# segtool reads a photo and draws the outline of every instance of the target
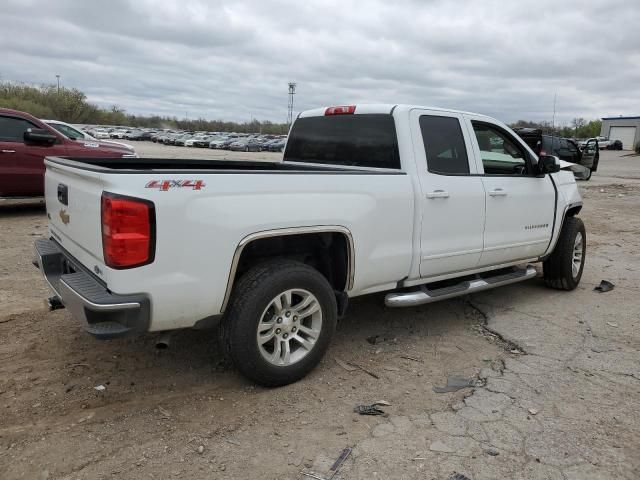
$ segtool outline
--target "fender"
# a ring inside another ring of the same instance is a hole
[[[344,235],[347,240],[348,251],[347,274],[347,284],[346,291],[352,290],[353,286],[355,270],[355,250],[353,238],[351,231],[345,227],[336,225],[330,225],[326,226],[314,226],[286,228],[262,231],[253,233],[246,236],[240,241],[235,250],[233,257],[224,298],[221,308],[221,314],[225,311],[230,298],[235,280],[238,264],[245,247],[255,240],[266,238],[281,236],[314,233],[339,233]]]
[[[563,211],[562,218],[559,228],[557,232],[552,239],[548,248],[545,254],[538,259],[539,261],[543,261],[547,259],[553,252],[558,241],[566,218],[570,210],[577,209],[576,214],[581,210],[583,204],[581,201],[571,203],[565,206]]]

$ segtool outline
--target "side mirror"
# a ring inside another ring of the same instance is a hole
[[[555,173],[560,171],[560,161],[558,157],[550,155],[545,155],[540,157],[539,156],[538,165],[539,174],[543,175],[548,174]]]
[[[24,133],[23,138],[25,142],[46,145],[53,145],[57,140],[57,136],[44,129],[33,128],[29,128]]]

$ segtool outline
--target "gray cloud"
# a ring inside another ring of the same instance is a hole
[[[133,113],[213,118],[247,120],[251,117],[284,122],[287,102],[286,85],[289,80],[297,81],[296,111],[331,104],[360,103],[411,103],[455,108],[488,114],[506,121],[551,119],[554,93],[558,95],[558,119],[563,123],[578,115],[593,119],[605,115],[640,114],[640,9],[634,1],[612,0],[583,2],[542,0],[538,2],[397,0],[383,1],[309,0],[305,2],[281,1],[132,0],[90,1],[3,0],[2,59],[0,70],[1,79],[35,83],[53,83],[59,73],[64,85],[85,90],[90,100],[102,106],[118,105]]]

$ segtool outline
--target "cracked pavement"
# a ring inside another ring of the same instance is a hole
[[[457,472],[472,480],[511,479],[559,480],[636,479],[640,477],[640,273],[638,254],[640,223],[637,183],[622,190],[604,183],[583,186],[588,247],[587,264],[580,286],[573,292],[547,290],[540,280],[470,296],[470,303],[487,321],[486,328],[526,354],[505,354],[501,360],[480,370],[479,377],[484,382],[460,401],[453,393],[449,410],[390,418],[373,429],[371,436],[357,445],[352,469],[343,478],[403,478],[447,479]],[[613,214],[597,203],[613,190],[615,197],[635,206],[635,217]],[[593,291],[602,278],[612,281],[617,287],[607,294]],[[393,452],[394,462],[379,452]]]

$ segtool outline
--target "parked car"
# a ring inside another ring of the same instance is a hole
[[[220,138],[210,141],[209,146],[209,148],[214,149],[222,149],[222,147],[223,143],[228,139],[224,137],[222,138]]]
[[[238,140],[238,138],[236,137],[230,137],[223,141],[220,147],[221,149],[230,150],[230,148],[231,144],[232,144]]]
[[[600,136],[599,137],[595,137],[598,141],[599,149],[601,150],[605,149],[611,144],[612,140],[611,141],[608,137]]]
[[[614,140],[610,142],[606,147],[607,150],[621,150],[623,149],[623,145],[622,141],[618,140]]]
[[[230,150],[235,151],[240,151],[251,152],[249,151],[260,152],[260,143],[257,139],[251,138],[245,138],[239,140],[235,142],[230,145]]]
[[[586,140],[582,149],[572,140],[547,134],[543,134],[541,130],[529,128],[518,128],[514,130],[532,149],[538,156],[550,155],[554,155],[565,161],[581,165],[589,169],[587,175],[583,178],[589,181],[593,172],[597,171],[599,160],[598,141],[594,138]]]
[[[213,136],[204,136],[193,140],[193,146],[197,148],[208,148],[210,143],[215,137]]]
[[[189,134],[184,134],[175,138],[173,144],[176,146],[185,146],[186,141],[191,139],[192,137],[193,139],[193,135]]]
[[[129,130],[123,129],[115,129],[110,132],[109,131],[110,138],[115,138],[124,139]]]
[[[12,198],[19,197],[36,197],[44,195],[44,159],[48,156],[95,158],[99,157],[120,158],[137,156],[131,149],[110,142],[79,140],[72,139],[51,126],[27,113],[9,109],[0,108],[0,197]]]
[[[91,131],[92,136],[93,136],[98,139],[107,139],[111,138],[108,130],[99,128],[96,128]]]
[[[273,139],[268,139],[261,143],[260,147],[261,151],[269,151],[269,145],[277,140]]]
[[[412,307],[534,278],[538,275],[531,263],[542,262],[545,285],[558,290],[575,290],[581,279],[586,255],[585,228],[578,215],[583,204],[573,174],[559,169],[568,164],[553,156],[537,156],[508,126],[487,116],[406,105],[366,105],[361,112],[353,105],[317,109],[301,113],[293,124],[282,162],[216,161],[141,159],[123,165],[119,160],[98,159],[73,162],[63,158],[47,158],[47,181],[50,238],[35,240],[36,263],[54,292],[54,303],[63,303],[91,334],[104,339],[140,332],[221,325],[223,351],[244,375],[265,386],[283,385],[300,379],[318,364],[328,348],[338,317],[345,314],[349,298],[384,291],[387,307]]]
[[[286,144],[286,139],[276,139],[269,144],[268,149],[271,152],[281,152],[283,151]]]
[[[201,135],[195,135],[185,141],[185,147],[208,147],[210,141],[210,137],[205,135],[199,134]]]
[[[82,141],[98,142],[102,145],[115,145],[129,150],[135,155],[135,149],[129,145],[120,142],[116,142],[109,140],[98,140],[87,133],[67,123],[56,120],[41,120],[64,135],[71,140]]]

